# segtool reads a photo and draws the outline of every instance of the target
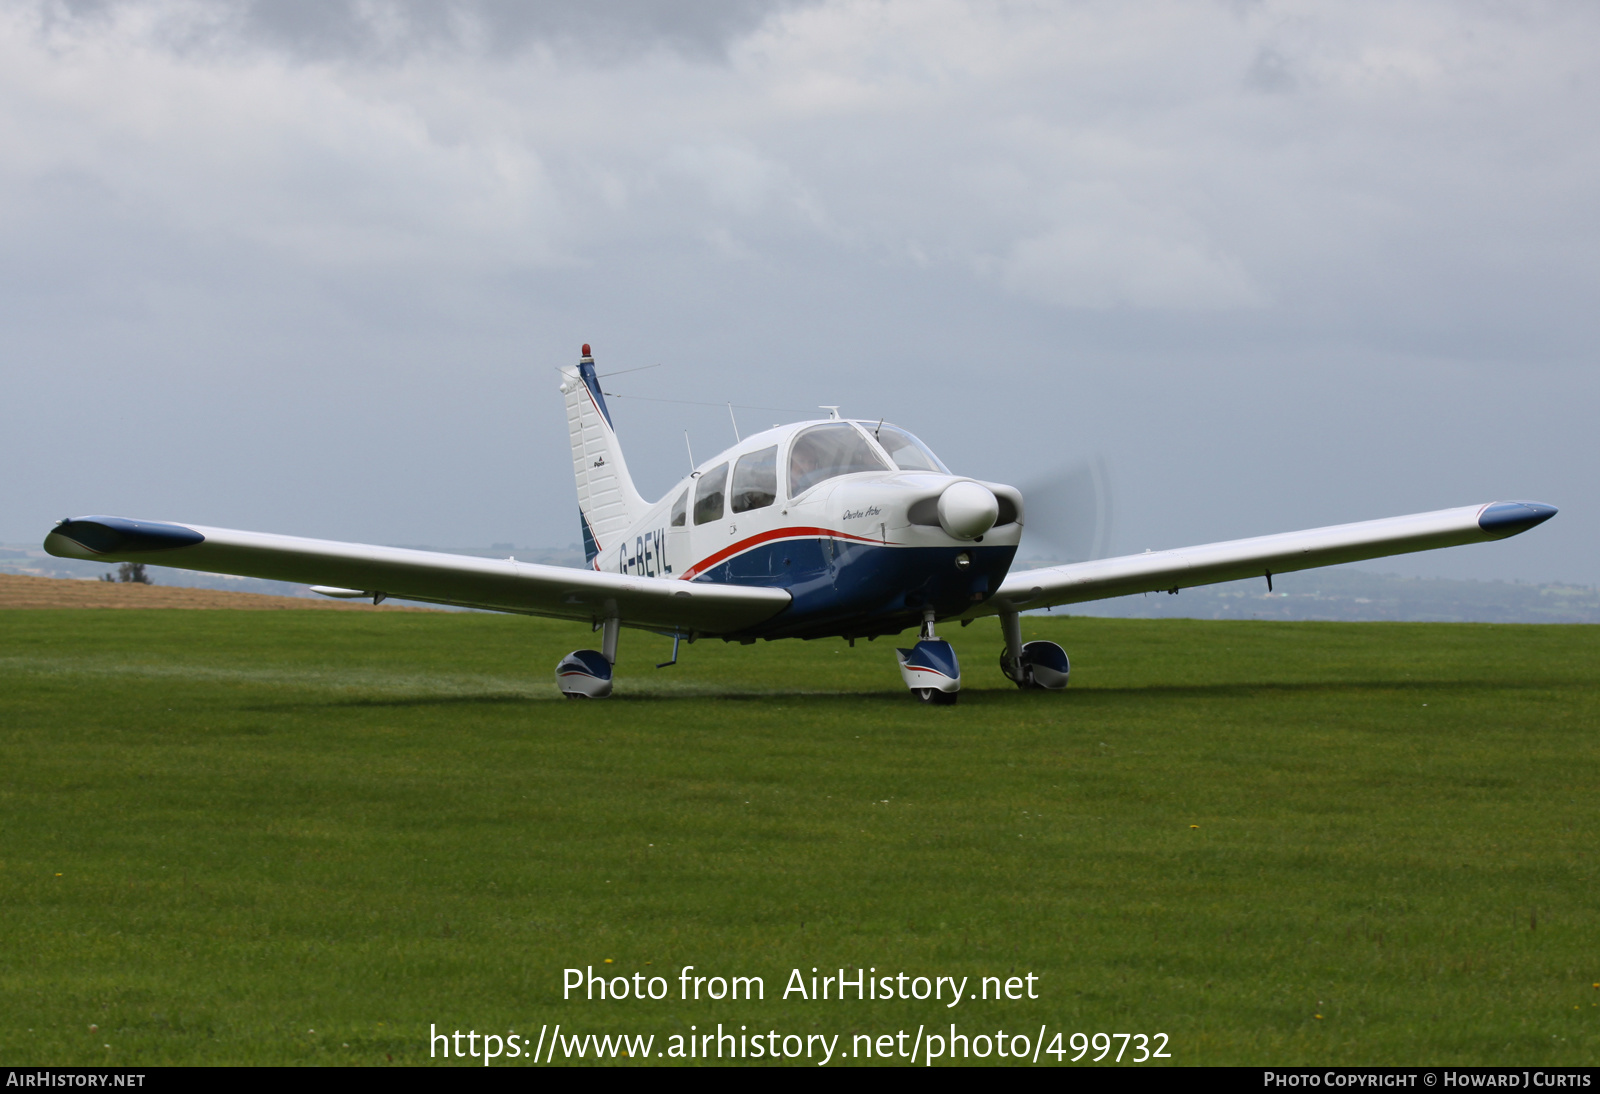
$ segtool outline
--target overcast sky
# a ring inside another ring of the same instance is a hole
[[[793,3],[151,2],[5,4],[0,25],[0,539],[36,543],[59,516],[108,513],[379,543],[563,545],[578,539],[575,494],[556,370],[592,342],[602,372],[663,366],[606,381],[626,452],[644,494],[661,495],[687,470],[683,430],[702,460],[733,439],[725,401],[748,432],[831,405],[912,428],[956,470],[1023,486],[1071,462],[1102,457],[1115,493],[1111,548],[1121,553],[1515,497],[1561,505],[1560,517],[1516,541],[1377,562],[1371,568],[1426,575],[1599,583],[1600,8],[1591,3],[963,3],[952,0]]]

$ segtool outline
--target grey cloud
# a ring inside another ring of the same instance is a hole
[[[731,42],[755,29],[774,14],[815,0],[699,0],[693,3],[661,3],[650,0],[543,0],[534,4],[517,0],[227,0],[197,8],[154,0],[62,0],[45,8],[47,22],[107,20],[133,8],[160,21],[164,39],[180,52],[224,48],[268,48],[305,60],[394,60],[445,49],[506,59],[537,45],[581,53],[598,62],[611,63],[651,49],[667,49],[697,60],[721,60]]]
[[[681,471],[684,428],[701,456],[733,438],[722,401],[789,408],[759,425],[830,402],[912,427],[962,471],[998,479],[1103,451],[1118,483],[1118,549],[1138,550],[1524,494],[1564,506],[1561,520],[1511,544],[1417,561],[1490,575],[1600,580],[1589,421],[1600,404],[1599,346],[1594,83],[1584,81],[1600,22],[1588,9],[1555,7],[1537,24],[1439,1],[1253,6],[1231,15],[1200,4],[1000,6],[911,0],[805,6],[280,4],[121,1],[53,3],[45,41],[12,10],[0,13],[0,314],[7,399],[0,399],[0,462],[21,468],[0,536],[28,537],[39,520],[102,510],[369,541],[567,543],[573,492],[550,369],[591,341],[609,369],[665,364],[618,380],[623,394],[715,404],[616,402],[642,488],[664,491]],[[138,450],[140,477],[107,475],[104,452]]]
[[[1287,57],[1273,49],[1264,46],[1257,54],[1246,75],[1246,85],[1254,90],[1272,94],[1282,94],[1291,92],[1296,88],[1297,82]]]

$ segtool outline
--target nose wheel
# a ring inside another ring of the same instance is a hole
[[[957,702],[960,686],[960,668],[955,652],[948,642],[936,638],[933,630],[934,618],[931,610],[925,614],[920,639],[914,647],[897,649],[896,654],[904,683],[921,702],[933,705],[952,705]]]

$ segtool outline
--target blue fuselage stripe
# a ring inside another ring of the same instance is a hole
[[[1008,571],[1017,548],[1008,546],[905,547],[811,538],[770,541],[755,546],[697,576],[694,581],[785,588],[794,600],[782,614],[742,634],[765,637],[893,634],[919,622],[930,606],[940,618],[957,615],[996,590]],[[964,553],[971,559],[968,568],[957,568],[957,556]]]

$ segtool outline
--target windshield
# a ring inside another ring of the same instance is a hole
[[[837,476],[858,472],[891,470],[866,440],[851,424],[842,422],[811,427],[798,434],[791,446],[789,457],[789,495],[792,499],[818,483]]]
[[[882,424],[874,430],[876,438],[900,470],[920,470],[950,473],[938,458],[918,439],[910,433],[892,425]]]

